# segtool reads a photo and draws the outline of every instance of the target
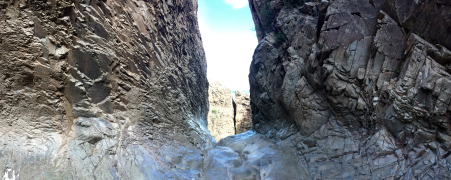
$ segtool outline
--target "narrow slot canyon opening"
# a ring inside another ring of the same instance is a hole
[[[228,88],[217,81],[209,80],[209,99],[210,109],[208,115],[208,128],[211,135],[215,138],[217,142],[226,137],[242,133],[247,131],[252,128],[251,110],[250,101],[250,94],[247,92],[236,91],[232,91]]]
[[[249,68],[253,57],[253,53],[257,45],[258,41],[252,14],[247,1],[222,1],[199,0],[198,11],[198,20],[207,62],[207,74],[209,81],[209,99],[210,109],[208,115],[208,127],[210,134],[214,137],[217,142],[226,137],[241,133],[249,130],[252,126],[250,108]]]

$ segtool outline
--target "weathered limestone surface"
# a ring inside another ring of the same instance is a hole
[[[251,129],[252,127],[252,118],[250,102],[250,94],[244,92],[236,91],[235,92],[234,106],[235,108],[235,126],[236,130],[235,134],[239,134],[247,131]]]
[[[217,147],[209,152],[205,169],[201,175],[205,179],[247,179],[451,179],[451,51],[451,2],[442,0],[306,0],[302,1],[280,0],[249,0],[259,40],[250,69],[251,104],[254,129],[246,133],[229,137],[219,142]]]
[[[232,91],[226,87],[220,84],[219,82],[209,80],[209,95],[208,100],[209,98],[210,109],[208,113],[208,128],[212,136],[218,141],[221,139],[235,134],[234,114],[234,110],[233,101]]]
[[[206,76],[206,62],[197,23],[197,0],[156,0],[150,1],[128,0],[32,0],[1,0],[0,6],[0,168],[25,179],[195,179],[203,167],[203,158],[213,146],[213,137],[208,133],[207,124],[208,102],[208,82]]]

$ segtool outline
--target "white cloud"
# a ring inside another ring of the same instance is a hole
[[[240,9],[246,7],[248,4],[248,0],[224,0],[225,2],[226,3],[232,5],[234,9]]]
[[[221,31],[211,27],[206,17],[208,16],[206,8],[208,7],[199,5],[198,18],[198,23],[207,60],[207,75],[210,80],[218,81],[223,85],[232,90],[245,91],[249,91],[249,83],[248,76],[253,54],[258,42],[254,31],[244,28],[244,31]],[[247,3],[247,0],[223,0],[227,3],[232,5],[234,9],[246,7]],[[210,0],[199,0],[199,2],[212,1]]]
[[[219,82],[232,90],[249,91],[249,79],[248,81],[249,68],[251,63],[254,50],[257,44],[257,39],[251,32],[245,33],[223,33],[204,31],[206,29],[201,29],[202,37],[208,65],[208,78]]]

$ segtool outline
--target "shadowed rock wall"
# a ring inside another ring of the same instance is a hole
[[[449,1],[437,0],[329,0],[314,1],[310,0],[297,1],[289,0],[249,0],[258,35],[259,43],[254,53],[249,75],[253,125],[253,130],[246,133],[226,138],[219,142],[217,147],[208,154],[207,168],[202,175],[207,179],[220,175],[235,179],[450,179],[451,157],[451,74],[451,38],[451,5]],[[208,168],[222,170],[212,171]]]
[[[162,1],[112,0],[53,0],[49,1],[3,0],[0,4],[0,88],[0,169],[11,168],[24,179],[169,179],[195,178],[203,166],[202,158],[212,146],[213,137],[208,133],[207,124],[208,102],[208,82],[206,78],[206,62],[197,23],[197,0]]]

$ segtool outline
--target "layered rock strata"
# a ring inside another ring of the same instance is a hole
[[[56,0],[48,1],[2,0],[0,4],[0,88],[0,169],[6,169],[23,179],[191,179],[197,177],[203,166],[203,158],[213,146],[213,137],[208,133],[207,124],[208,102],[208,82],[206,78],[206,62],[197,23],[197,0],[156,0],[150,1],[126,0]]]
[[[212,136],[218,141],[228,136],[234,135],[235,133],[234,113],[233,98],[232,91],[218,82],[216,81],[209,81],[209,99],[210,109],[208,113],[208,128]]]
[[[201,176],[205,179],[212,179],[220,175],[232,179],[451,179],[451,173],[451,74],[451,28],[450,23],[451,2],[441,0],[397,0],[393,1],[375,0],[293,1],[289,0],[248,0],[256,26],[259,43],[255,51],[249,74],[254,131],[226,138],[219,142],[217,147],[209,152],[206,167]]]
[[[250,94],[244,92],[236,91],[235,92],[234,106],[235,110],[235,116],[234,118],[236,131],[235,134],[239,134],[247,131],[251,129],[252,127],[252,119],[250,101]]]

